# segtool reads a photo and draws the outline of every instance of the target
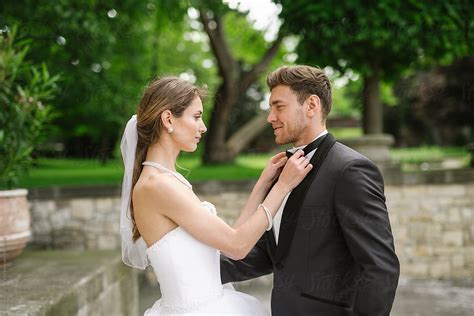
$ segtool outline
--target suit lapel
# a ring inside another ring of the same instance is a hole
[[[313,168],[299,185],[293,190],[288,199],[283,211],[280,229],[278,246],[276,248],[276,253],[274,254],[275,262],[280,262],[282,258],[286,255],[291,244],[295,231],[297,225],[298,217],[301,207],[307,192],[313,181],[322,163],[330,150],[336,141],[334,137],[330,134],[328,134],[322,141],[320,145],[311,160]],[[270,231],[272,236],[274,242],[273,231]]]

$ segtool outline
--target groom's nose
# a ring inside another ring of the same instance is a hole
[[[267,122],[271,124],[272,122],[276,121],[276,117],[272,110],[270,109],[269,113],[267,117]]]

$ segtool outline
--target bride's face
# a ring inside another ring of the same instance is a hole
[[[190,104],[183,113],[181,117],[173,119],[173,133],[171,134],[181,151],[191,152],[195,151],[203,133],[207,131],[207,129],[202,119],[203,109],[201,98],[196,97]]]

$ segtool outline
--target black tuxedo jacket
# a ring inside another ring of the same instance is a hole
[[[370,160],[353,150],[335,141],[332,135],[328,134],[319,147],[312,159],[313,169],[290,195],[283,211],[278,246],[276,245],[273,231],[266,232],[245,259],[236,261],[221,256],[221,276],[223,283],[246,280],[274,272],[274,286],[271,299],[272,315],[336,315],[389,315],[394,298],[399,276],[399,262],[395,253],[392,233],[385,203],[383,179],[379,170]]]

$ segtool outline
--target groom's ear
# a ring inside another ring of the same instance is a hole
[[[306,113],[309,118],[312,118],[316,116],[319,116],[321,112],[321,102],[320,98],[316,95],[313,94],[308,97],[306,101],[307,105],[306,109]]]

